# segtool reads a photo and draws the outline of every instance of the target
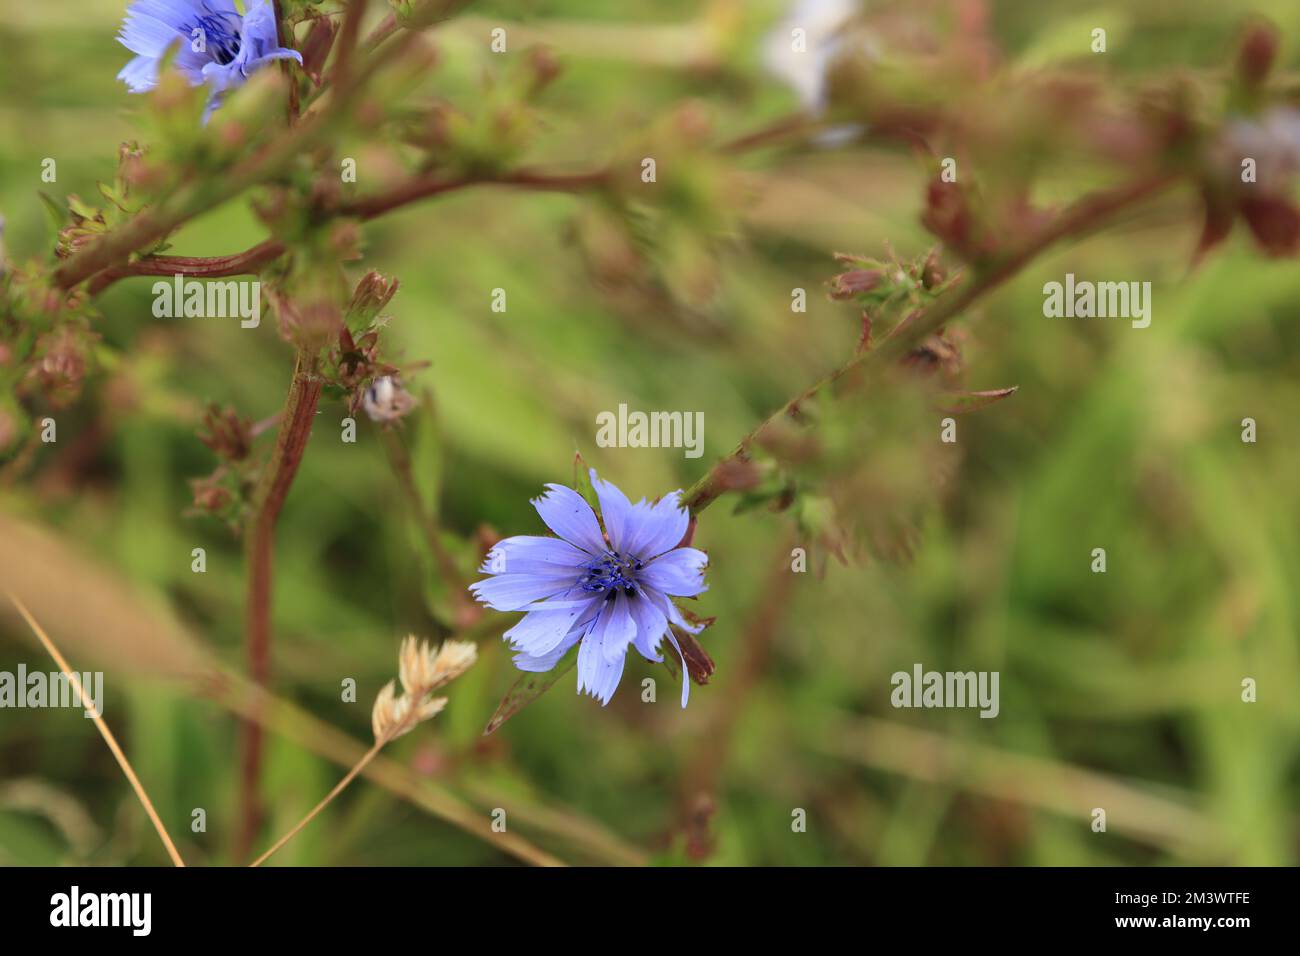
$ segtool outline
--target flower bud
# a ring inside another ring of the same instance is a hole
[[[348,326],[354,328],[363,328],[369,325],[387,305],[397,291],[399,284],[397,279],[390,279],[375,271],[371,271],[362,277],[355,288],[352,299],[347,311]]]
[[[1247,89],[1253,90],[1258,88],[1270,73],[1278,52],[1279,40],[1276,28],[1271,24],[1262,20],[1256,20],[1247,27],[1238,49],[1236,67],[1238,78]]]
[[[252,442],[251,420],[240,418],[234,408],[229,406],[222,410],[211,404],[207,410],[198,434],[199,441],[225,460],[238,461],[245,459],[251,450]]]
[[[380,376],[363,393],[362,405],[368,417],[373,421],[386,423],[394,421],[410,413],[416,405],[415,399],[405,390],[397,379],[391,376]]]
[[[527,53],[527,65],[532,77],[528,93],[530,97],[538,95],[558,77],[561,71],[561,65],[554,53],[548,46],[531,47]]]
[[[321,74],[326,60],[333,45],[337,31],[337,25],[328,17],[319,17],[314,19],[300,50],[303,58],[303,69],[315,85],[320,86]]]

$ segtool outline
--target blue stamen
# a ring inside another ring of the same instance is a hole
[[[624,556],[617,552],[610,551],[603,557],[595,560],[584,566],[586,574],[578,581],[583,590],[590,592],[608,592],[610,598],[620,589],[630,596],[634,594],[636,586],[633,574],[644,566],[640,560]]]
[[[230,63],[238,56],[241,46],[240,28],[242,23],[238,17],[227,14],[210,14],[197,17],[196,27],[202,31],[207,53],[219,64],[224,66]]]

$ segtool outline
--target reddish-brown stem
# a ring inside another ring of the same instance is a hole
[[[760,129],[728,141],[720,146],[720,151],[729,154],[742,153],[768,145],[778,143],[796,136],[804,136],[812,130],[818,128],[818,123],[802,113],[797,113],[778,120]]]
[[[56,269],[55,280],[59,288],[69,289],[90,277],[89,294],[96,295],[121,278],[145,275],[186,275],[202,279],[253,273],[285,252],[284,244],[271,238],[241,253],[219,257],[154,256],[114,265],[114,261],[163,236],[195,214],[145,211]],[[604,186],[610,182],[611,170],[602,169],[573,173],[560,173],[522,168],[513,172],[476,174],[450,178],[434,172],[415,175],[382,192],[343,203],[332,213],[368,220],[423,199],[475,185],[505,185],[542,191],[568,192]],[[724,152],[737,153],[779,140],[806,129],[807,121],[800,117],[791,117],[749,135],[721,145]],[[253,184],[268,168],[272,168],[295,150],[280,147],[232,172],[232,179],[244,186]],[[382,25],[364,44],[368,51],[389,35]],[[294,132],[294,140],[309,140],[312,130]],[[194,207],[195,213],[216,204],[206,202]]]
[[[352,60],[357,44],[361,19],[366,5],[365,0],[349,0],[335,47],[335,62],[332,79],[338,87],[347,87]]]
[[[1039,231],[983,267],[973,279],[939,298],[929,309],[910,318],[905,326],[875,348],[861,353],[793,398],[748,434],[732,452],[720,460],[685,492],[682,501],[694,516],[734,486],[728,476],[738,465],[749,460],[751,447],[769,425],[783,417],[797,414],[800,405],[853,371],[885,366],[900,359],[921,341],[970,307],[973,303],[1020,272],[1033,259],[1060,240],[1090,233],[1118,213],[1169,187],[1177,177],[1160,172],[1123,186],[1090,194],[1066,209]]]
[[[568,192],[600,186],[608,181],[608,172],[604,170],[568,174],[522,169],[507,173],[476,175],[454,178],[432,173],[414,176],[381,193],[346,203],[339,208],[340,214],[371,219],[405,205],[443,193],[479,184],[490,184],[516,186],[542,191]]]
[[[379,46],[400,29],[394,14],[390,14],[383,18],[367,37],[362,45],[368,51]]]
[[[121,278],[133,276],[168,276],[179,275],[197,278],[214,278],[257,273],[263,265],[274,260],[284,253],[286,247],[279,240],[268,239],[242,252],[219,257],[153,256],[127,263],[100,272],[87,284],[90,295],[96,295]]]
[[[414,176],[381,193],[343,204],[336,210],[337,214],[369,220],[408,204],[443,193],[478,185],[509,185],[541,191],[569,191],[597,187],[605,182],[608,174],[605,170],[568,174],[526,169],[494,176],[447,179],[428,174]],[[96,274],[87,285],[90,295],[97,295],[122,278],[134,276],[164,276],[181,275],[196,278],[214,278],[257,273],[261,267],[284,254],[286,246],[277,239],[268,239],[242,252],[218,257],[152,256],[108,268]]]
[[[270,673],[271,599],[275,524],[300,464],[311,431],[322,386],[314,350],[300,349],[274,449],[260,480],[253,500],[253,517],[246,539],[247,578],[246,646],[250,679],[259,686],[266,686]],[[260,829],[262,816],[259,794],[262,752],[262,730],[260,722],[250,719],[244,724],[240,782],[240,825],[236,837],[235,859],[246,857]]]
[[[756,608],[743,631],[743,643],[738,664],[729,670],[729,677],[710,711],[683,773],[680,794],[682,819],[686,832],[687,852],[694,859],[706,858],[712,850],[709,821],[716,803],[716,793],[734,738],[734,732],[743,716],[750,693],[761,679],[789,607],[789,596],[796,577],[789,561],[793,542],[786,542],[776,551]]]
[[[165,237],[181,225],[278,174],[319,141],[351,104],[358,88],[383,65],[383,58],[372,56],[352,70],[349,84],[336,88],[330,102],[323,108],[306,114],[280,137],[223,174],[219,190],[210,188],[203,182],[194,182],[181,187],[156,205],[137,214],[122,225],[83,247],[60,265],[53,274],[54,285],[68,291],[106,269],[113,268],[135,252]]]

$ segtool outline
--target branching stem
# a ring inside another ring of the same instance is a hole
[[[274,448],[253,497],[253,516],[246,540],[247,591],[246,620],[246,648],[250,678],[259,686],[266,686],[270,670],[271,602],[275,524],[306,449],[323,384],[317,373],[317,356],[313,350],[300,349]],[[245,857],[261,825],[262,814],[258,792],[260,779],[263,737],[260,723],[249,719],[244,725],[240,783],[241,821],[237,836],[236,859]]]

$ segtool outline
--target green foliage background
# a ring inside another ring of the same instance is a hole
[[[716,758],[713,864],[1295,864],[1298,844],[1300,475],[1300,275],[1291,261],[1265,261],[1237,234],[1195,272],[1188,265],[1198,225],[1190,196],[1125,227],[1048,254],[965,318],[969,387],[1021,386],[1015,397],[959,421],[964,462],[953,487],[924,512],[915,559],[841,566],[817,552],[774,611],[761,603],[792,543],[788,518],[762,510],[734,515],[726,499],[704,514],[695,542],[711,554],[710,587],[697,609],[719,620],[702,638],[718,670],[682,713],[671,676],[634,656],[608,709],[574,693],[572,675],[486,741],[479,732],[515,676],[504,645],[490,638],[442,716],[395,744],[391,753],[487,814],[502,806],[516,831],[568,863],[609,860],[554,820],[601,828],[654,862],[685,863],[682,783],[728,712],[734,729]],[[569,481],[574,450],[635,498],[686,486],[768,413],[850,354],[859,332],[856,310],[821,295],[835,251],[920,255],[931,243],[918,223],[925,174],[905,149],[865,147],[740,159],[749,193],[713,264],[689,235],[657,253],[668,288],[716,267],[717,298],[701,309],[610,294],[595,283],[577,249],[582,199],[483,187],[428,201],[368,226],[364,266],[399,277],[389,344],[432,365],[412,382],[434,394],[438,416],[409,422],[419,479],[457,540],[488,524],[504,535],[543,530],[528,501],[546,481]],[[253,420],[274,414],[283,400],[292,360],[269,315],[255,332],[230,321],[153,319],[148,279],[130,279],[102,296],[104,342],[122,356],[59,421],[59,445],[43,450],[28,478],[0,496],[4,511],[47,526],[179,619],[232,666],[242,666],[242,560],[239,542],[213,520],[188,515],[188,482],[214,466],[193,432],[205,402],[231,403]],[[374,693],[395,673],[397,641],[407,633],[437,634],[429,608],[439,589],[370,422],[351,446],[336,440],[344,408],[326,403],[279,526],[274,614],[275,690],[364,742]],[[747,3],[717,44],[724,70],[689,70],[689,44],[707,41],[699,6],[681,1],[483,3],[436,33],[442,59],[421,86],[468,105],[496,64],[483,41],[490,24],[563,21],[549,36],[566,69],[549,94],[538,159],[575,162],[609,156],[687,97],[703,101],[720,136],[739,135],[795,108],[795,96],[761,69],[759,46],[781,13],[774,2]],[[0,204],[11,258],[40,257],[51,243],[37,191],[94,196],[140,106],[112,78],[127,57],[114,40],[120,0],[6,3],[0,15]],[[0,863],[159,864],[164,855],[91,723],[68,711],[0,711]],[[208,701],[115,668],[106,647],[106,714],[190,862],[226,863],[236,793],[237,723]],[[1184,68],[1216,70],[1247,11],[1268,13],[1287,36],[1283,67],[1296,68],[1300,10],[1294,3],[1153,2],[1096,6],[1020,1],[993,4],[994,33],[1012,61],[1056,63],[1076,58],[1092,25],[1111,26],[1106,68],[1120,80]],[[279,856],[281,864],[511,864],[501,851],[363,780]],[[1065,274],[1153,281],[1153,325],[1043,318],[1041,286]],[[999,670],[1002,714],[890,708],[890,674],[919,662],[934,670]],[[594,414],[624,402],[632,408],[704,411],[706,454],[594,447]],[[305,814],[343,771],[273,735],[265,786],[269,840]],[[245,248],[265,235],[243,202],[187,225],[172,241],[176,253],[214,256]],[[582,39],[594,21],[629,32],[654,24],[688,25],[644,44],[642,60]],[[16,617],[0,628],[0,670],[50,667]],[[752,633],[770,623],[775,642],[753,687],[730,694]],[[383,184],[367,180],[372,143],[356,142],[361,190]],[[49,586],[76,603],[78,583],[51,567]],[[658,680],[658,703],[642,705],[636,690],[645,675]],[[1091,171],[1065,170],[1064,194],[1083,191]],[[806,314],[789,311],[791,288],[810,290]],[[41,158],[58,160],[58,184],[40,183]],[[1089,573],[1092,548],[1108,549],[1108,573]],[[342,678],[358,680],[359,703],[339,702]],[[193,547],[207,548],[208,573],[190,573]],[[1244,416],[1258,420],[1259,443],[1240,442]],[[1259,681],[1259,702],[1240,701],[1242,678]],[[1094,806],[1108,810],[1108,833],[1089,830]],[[192,808],[208,811],[207,833],[189,832]],[[494,287],[508,289],[508,312],[489,311]],[[889,421],[888,393],[861,412]],[[791,832],[793,808],[807,809],[807,833]],[[1119,781],[1104,792],[1081,769]]]

